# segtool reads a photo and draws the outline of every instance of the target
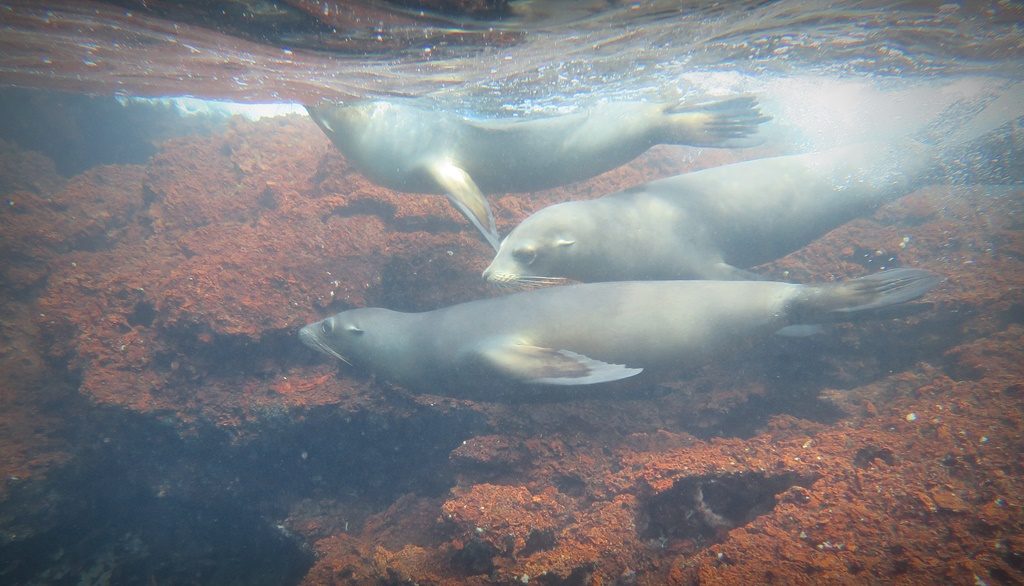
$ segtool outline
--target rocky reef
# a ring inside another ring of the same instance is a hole
[[[927,268],[946,278],[912,313],[829,328],[824,335],[745,350],[742,360],[702,367],[687,378],[619,391],[584,389],[524,402],[474,402],[408,392],[329,360],[301,346],[294,335],[300,326],[347,307],[382,306],[414,312],[496,294],[479,279],[492,251],[441,197],[392,193],[359,176],[305,117],[233,122],[220,132],[165,140],[146,164],[102,166],[65,178],[45,156],[0,143],[0,364],[0,466],[0,576],[15,583],[85,576],[116,581],[347,584],[626,584],[907,582],[996,584],[1024,582],[1024,296],[1024,201],[1018,188],[931,187],[902,198],[759,271],[778,279],[827,282],[897,265]],[[658,148],[626,167],[560,190],[491,197],[501,233],[538,208],[569,199],[594,197],[647,180],[754,154]]]

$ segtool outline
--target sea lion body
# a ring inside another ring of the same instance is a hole
[[[333,108],[312,109],[315,118],[343,154],[373,181],[388,188],[406,192],[444,194],[445,190],[424,170],[437,159],[448,159],[470,174],[483,193],[523,192],[551,188],[592,177],[626,163],[656,144],[667,143],[701,146],[728,146],[743,136],[719,135],[698,129],[701,113],[674,114],[667,105],[638,102],[614,102],[573,114],[518,120],[476,119],[395,102],[374,101]],[[672,116],[688,117],[688,126],[673,121]]]
[[[497,248],[497,234],[483,193],[521,192],[555,187],[591,177],[630,161],[654,145],[662,143],[728,147],[750,145],[750,136],[766,118],[760,114],[752,97],[689,106],[617,101],[574,114],[518,120],[471,119],[444,111],[437,111],[398,102],[374,101],[342,106],[309,107],[311,116],[348,160],[374,182],[397,191],[446,194]]]
[[[861,144],[808,154],[764,158],[687,173],[641,185],[594,200],[568,202],[543,208],[524,220],[505,239],[483,277],[494,283],[514,283],[547,278],[565,278],[584,281],[667,279],[750,279],[746,269],[784,256],[846,222],[913,190],[934,166],[934,151],[909,140],[895,145]]]
[[[309,346],[359,366],[404,386],[444,394],[484,396],[501,387],[531,385],[587,385],[629,378],[645,370],[656,373],[705,364],[729,354],[739,341],[769,335],[798,321],[844,318],[846,314],[904,302],[923,294],[938,281],[927,271],[901,269],[833,285],[809,286],[775,282],[697,281],[597,283],[548,288],[466,303],[424,313],[410,314],[375,308],[349,310],[303,328],[299,337]]]

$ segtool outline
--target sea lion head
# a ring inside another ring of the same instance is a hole
[[[374,103],[361,102],[354,104],[332,104],[325,101],[315,106],[307,106],[307,110],[311,117],[330,139],[337,144],[340,140],[343,144],[346,138],[356,129],[365,127],[369,121],[374,110]]]
[[[375,354],[380,350],[381,344],[388,334],[386,324],[391,322],[390,315],[397,313],[385,309],[373,308],[362,308],[342,312],[305,326],[299,332],[299,338],[308,347],[339,359],[347,364],[372,365]]]
[[[508,234],[501,243],[495,257],[483,274],[484,279],[490,283],[502,286],[529,287],[562,283],[575,276],[568,273],[569,267],[577,267],[584,264],[582,239],[589,222],[576,202],[567,202],[542,209],[527,218]]]

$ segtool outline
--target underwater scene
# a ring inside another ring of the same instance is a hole
[[[0,584],[436,584],[651,585],[674,584],[1024,584],[1024,6],[1018,2],[551,0],[72,0],[48,3],[0,0]]]

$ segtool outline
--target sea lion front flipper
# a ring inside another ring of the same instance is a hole
[[[444,160],[427,165],[427,170],[436,182],[444,189],[449,200],[481,233],[497,252],[499,246],[499,239],[492,212],[487,201],[480,190],[467,172],[450,161]]]
[[[610,364],[570,351],[513,343],[491,344],[479,354],[489,366],[517,380],[534,384],[563,385],[588,385],[624,379],[640,373],[643,368],[632,368],[619,364]]]

